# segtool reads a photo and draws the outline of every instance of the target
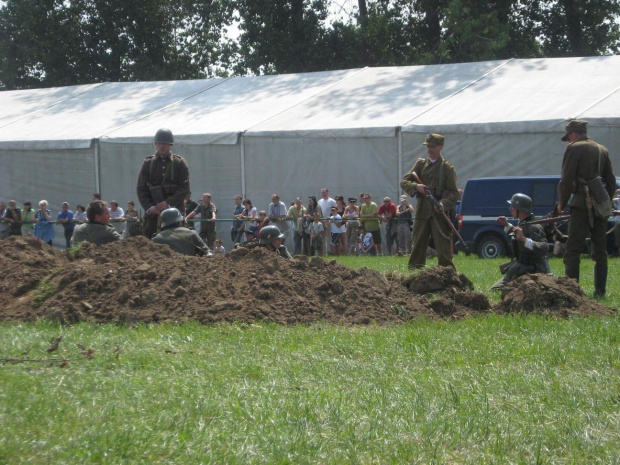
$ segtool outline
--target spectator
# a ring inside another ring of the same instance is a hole
[[[257,238],[260,236],[260,230],[264,227],[268,225],[269,225],[270,221],[265,210],[261,210],[258,214],[257,225],[257,231],[256,233],[258,237]]]
[[[314,256],[316,252],[319,256],[323,256],[323,246],[324,242],[323,238],[324,232],[324,227],[320,220],[321,216],[319,212],[314,212],[313,222],[309,226],[308,230],[310,235],[310,241],[311,247],[309,255]]]
[[[101,200],[102,199],[101,194],[96,192],[92,194],[93,198],[92,196],[92,201],[99,200]]]
[[[21,229],[22,225],[21,214],[21,210],[17,206],[17,202],[14,200],[10,200],[8,203],[8,207],[6,211],[5,218],[9,223],[9,235],[11,236],[15,235],[20,236],[22,235]]]
[[[321,199],[319,199],[318,204],[321,208],[322,216],[326,218],[331,214],[331,206],[337,206],[336,202],[333,198],[329,197],[329,192],[327,188],[321,188]],[[329,250],[329,241],[326,234],[324,239],[325,241],[325,251]],[[324,222],[324,228],[328,231],[328,222],[326,219]]]
[[[127,204],[127,208],[125,214],[126,226],[123,235],[124,238],[138,236],[143,235],[141,220],[139,212],[135,208],[134,202],[130,200]]]
[[[268,215],[270,222],[277,226],[280,233],[284,235],[284,239],[283,243],[285,243],[287,238],[290,233],[290,225],[288,221],[286,221],[287,212],[287,208],[284,202],[280,201],[279,195],[274,193],[271,198],[272,202],[269,204],[268,211]]]
[[[375,255],[379,254],[379,248],[381,244],[381,231],[377,205],[371,201],[372,197],[370,193],[364,193],[362,198],[364,203],[360,210],[360,220],[364,227],[365,234],[371,233],[373,237],[373,246],[375,251]]]
[[[124,209],[120,208],[118,203],[115,199],[110,202],[109,214],[110,212],[110,221],[119,234],[123,235],[125,230],[126,222],[125,223]]]
[[[346,244],[347,221],[344,217],[344,212],[346,208],[346,204],[342,195],[335,196],[336,204],[336,209],[337,213],[342,217],[342,223],[340,229],[341,233],[339,237],[339,254],[346,254],[347,245]]]
[[[318,204],[315,196],[308,196],[308,206],[306,210],[306,216],[305,214],[307,225],[308,233],[309,235],[309,226],[314,220],[315,213],[318,213],[320,219],[322,216],[322,212],[321,208]],[[312,240],[309,240],[307,245],[308,247],[304,253],[308,255],[311,255]]]
[[[331,230],[331,239],[330,243],[331,251],[332,255],[339,255],[340,247],[341,228],[342,224],[342,218],[337,212],[337,207],[333,206],[331,209],[331,213],[329,217],[329,221]]]
[[[231,227],[231,239],[234,244],[243,242],[244,222],[241,217],[244,210],[244,207],[242,203],[242,199],[241,195],[237,194],[234,196],[235,208],[233,212],[233,216],[234,220]]]
[[[198,203],[192,200],[191,197],[191,192],[188,192],[188,193],[185,198],[184,203],[185,201],[185,211],[186,215],[188,215],[195,210],[198,205]],[[189,229],[193,229],[192,228],[188,226]]]
[[[245,207],[241,215],[241,219],[247,220],[245,226],[246,241],[250,241],[258,239],[258,224],[256,221],[257,211],[256,207],[253,207],[251,199],[245,198],[244,203]]]
[[[35,215],[36,225],[35,223],[34,235],[51,246],[53,238],[55,237],[54,227],[54,223],[52,220],[51,210],[47,209],[48,203],[45,199],[39,202],[39,208]]]
[[[63,202],[61,206],[61,210],[57,216],[56,224],[62,224],[63,228],[66,245],[66,249],[69,249],[71,245],[71,240],[74,232],[75,224],[73,220],[74,216],[73,212],[69,209],[69,205],[67,202]]]
[[[397,209],[396,215],[398,219],[397,228],[397,238],[399,254],[405,254],[409,255],[411,252],[411,227],[413,223],[413,218],[414,208],[408,201],[408,197],[405,195],[401,195],[400,199],[401,201]]]
[[[385,232],[387,251],[389,256],[391,256],[393,246],[396,241],[397,233],[396,215],[397,211],[395,204],[391,200],[391,198],[386,196],[383,201],[383,203],[379,207],[377,213],[382,219],[382,221],[385,225]]]
[[[80,204],[79,203],[76,207],[76,212],[74,215],[74,222],[78,224],[82,224],[87,222],[87,216],[86,211],[84,206]]]
[[[216,254],[221,254],[225,253],[225,249],[223,245],[222,244],[222,240],[219,238],[218,237],[215,241],[215,246],[213,252]]]
[[[306,250],[305,237],[303,221],[306,213],[306,208],[302,204],[301,199],[297,197],[288,211],[288,218],[295,219],[294,224],[295,229],[294,236],[294,255],[298,255],[302,253],[303,250]]]
[[[213,249],[216,236],[216,223],[218,210],[215,204],[211,203],[211,199],[212,197],[210,193],[204,193],[202,197],[202,202],[195,208],[193,212],[186,216],[186,221],[192,219],[197,215],[201,215],[201,223],[199,237],[205,242],[209,249]]]
[[[344,249],[345,253],[353,254],[357,244],[357,240],[359,235],[357,230],[359,225],[359,208],[356,204],[356,200],[353,196],[348,199],[348,204],[345,208],[343,218],[346,218],[347,222],[346,240],[347,248]]]
[[[374,239],[375,235],[373,235],[371,231],[366,232],[364,226],[362,226],[362,254],[369,256],[377,256],[377,248],[375,242],[374,244]]]
[[[10,224],[6,217],[6,205],[4,202],[0,202],[0,240],[6,239],[9,235]]]
[[[95,200],[90,203],[87,212],[88,223],[77,225],[74,230],[73,237],[73,244],[76,245],[82,242],[89,242],[98,245],[121,240],[122,236],[113,227],[109,225],[110,218],[110,214],[109,210],[103,201],[99,200]]]
[[[23,203],[23,207],[21,211],[22,225],[22,236],[31,236],[34,234],[35,222],[35,215],[36,211],[32,210],[31,201],[27,200]]]

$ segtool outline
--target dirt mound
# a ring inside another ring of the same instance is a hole
[[[341,324],[397,324],[419,316],[459,318],[491,311],[486,295],[472,292],[473,286],[470,280],[450,268],[433,267],[411,276],[391,274],[386,276],[366,268],[355,270],[321,258],[297,257],[287,261],[264,249],[241,249],[211,258],[182,256],[164,245],[156,244],[143,237],[136,237],[98,247],[87,243],[73,256],[56,251],[36,238],[12,237],[0,242],[0,266],[5,275],[0,285],[0,320],[29,321],[46,318],[66,323],[83,321],[98,322],[245,322],[266,321],[284,324],[306,324],[318,321]],[[523,287],[516,282],[507,287],[500,311],[509,312],[513,309],[562,308],[565,314],[609,313],[613,311],[587,299],[577,284],[560,278],[539,277],[533,276]]]
[[[137,237],[98,247],[85,243],[74,257],[58,252],[35,238],[11,238],[0,243],[0,266],[8,272],[0,290],[0,320],[34,321],[39,318],[48,318],[67,323],[82,321],[105,322],[163,322],[196,321],[204,323],[224,321],[252,322],[267,321],[285,324],[304,324],[320,321],[342,324],[396,324],[418,316],[454,318],[489,310],[489,303],[483,295],[464,291],[472,288],[451,270],[432,268],[417,275],[420,283],[394,276],[386,276],[366,268],[355,270],[321,258],[297,257],[291,260],[282,259],[264,249],[241,249],[211,258],[182,256],[162,245]]]
[[[509,283],[502,291],[502,301],[495,306],[494,310],[498,312],[509,313],[517,312],[522,313],[538,312],[565,317],[571,315],[587,316],[592,315],[611,315],[617,312],[616,308],[611,308],[589,299],[576,281],[566,277],[555,277],[542,274],[528,274],[520,277]]]

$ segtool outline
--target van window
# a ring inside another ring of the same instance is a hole
[[[496,216],[499,214],[509,214],[507,201],[511,199],[512,195],[522,190],[525,184],[519,180],[493,180],[483,182],[475,183],[473,187],[475,191],[474,195],[467,202],[469,207],[476,212],[468,212],[468,214],[478,214],[484,216]],[[464,197],[470,194],[468,185],[465,190]]]
[[[557,182],[552,182],[546,181],[544,182],[533,182],[532,187],[531,196],[534,207],[549,210],[551,210],[556,202],[557,196]]]

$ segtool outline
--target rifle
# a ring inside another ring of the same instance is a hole
[[[565,216],[560,216],[544,218],[539,219],[526,222],[525,224],[541,224],[554,223],[567,220],[570,219],[570,215],[563,215]]]
[[[564,216],[559,216],[553,217],[543,218],[526,222],[525,224],[541,224],[554,223],[569,220],[571,216],[569,215],[562,215]],[[620,210],[613,210],[612,212],[612,216],[620,216]]]
[[[469,250],[467,245],[459,233],[457,229],[454,225],[452,221],[447,215],[442,204],[439,202],[429,188],[425,186],[425,194],[429,199],[434,206],[442,215],[446,222],[450,228],[454,233],[458,239],[456,245],[458,249],[459,244],[463,247],[466,254],[468,254]],[[412,173],[417,183],[424,184],[420,178],[414,170]]]

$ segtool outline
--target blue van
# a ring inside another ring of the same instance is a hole
[[[560,180],[560,175],[550,176],[505,177],[474,178],[467,181],[459,207],[457,219],[459,231],[470,251],[474,251],[482,258],[493,258],[509,254],[510,240],[501,226],[496,220],[498,216],[506,216],[512,224],[516,224],[516,220],[511,220],[507,201],[516,193],[524,193],[533,199],[533,213],[537,216],[542,216],[552,211],[558,199],[558,184]]]
[[[498,216],[505,216],[511,221],[507,201],[516,193],[522,193],[531,197],[533,202],[533,211],[536,216],[542,216],[552,211],[557,200],[557,188],[561,176],[506,177],[475,178],[467,181],[459,207],[457,219],[459,231],[470,251],[474,251],[482,258],[495,258],[509,253],[510,239],[501,226],[496,220]]]

